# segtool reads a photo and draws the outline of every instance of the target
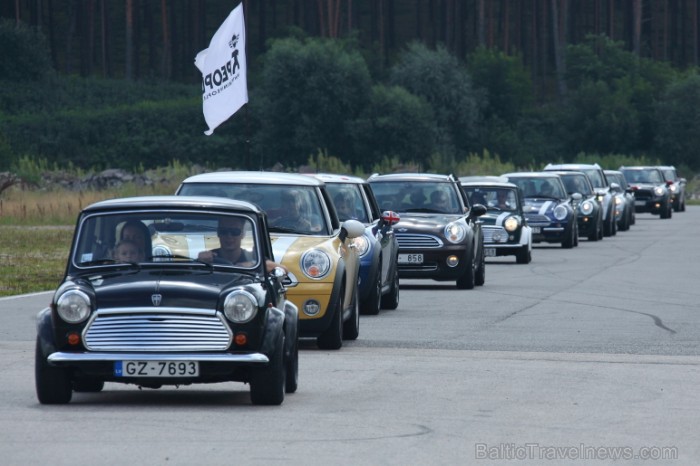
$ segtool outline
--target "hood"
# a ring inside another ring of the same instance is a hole
[[[241,285],[250,283],[255,279],[251,276],[245,274],[187,270],[181,271],[149,271],[145,271],[105,274],[91,277],[88,281],[94,290],[98,308],[132,307],[177,307],[205,309],[216,309],[221,291],[233,285]]]
[[[403,233],[402,229],[413,230],[441,229],[448,224],[465,218],[465,216],[453,214],[439,214],[401,213],[401,220],[393,227],[396,232]]]
[[[547,199],[530,198],[526,198],[523,203],[523,212],[526,214],[543,214],[555,208],[561,202],[557,200]]]
[[[522,216],[518,213],[507,211],[509,212],[497,211],[487,211],[487,213],[479,217],[479,221],[484,225],[489,225],[502,226],[506,219],[510,217],[522,218]]]

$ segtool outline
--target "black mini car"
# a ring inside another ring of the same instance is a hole
[[[673,166],[658,166],[664,176],[664,178],[667,182],[672,198],[673,210],[676,212],[681,212],[685,211],[686,199],[686,190],[687,180],[684,178],[679,176],[675,167]]]
[[[580,200],[571,202],[577,213],[578,232],[579,237],[585,237],[590,241],[596,241],[603,239],[604,233],[602,207],[588,176],[584,172],[568,171],[565,170],[561,171],[551,171],[560,176],[568,194],[571,196],[575,193],[579,193],[582,197]]]
[[[150,387],[233,381],[249,383],[252,404],[277,405],[283,402],[285,394],[296,391],[298,372],[298,309],[286,297],[282,280],[285,271],[271,262],[272,252],[265,214],[251,203],[208,197],[153,196],[102,201],[85,208],[79,216],[64,278],[54,295],[50,306],[39,313],[35,366],[36,393],[40,402],[46,404],[68,403],[75,392],[99,392],[107,381]]]
[[[394,227],[399,246],[398,269],[401,278],[428,278],[440,281],[455,280],[459,289],[472,289],[476,285],[483,285],[485,281],[485,266],[482,230],[476,219],[487,211],[484,205],[471,206],[457,180],[451,175],[406,173],[402,174],[372,175],[368,180],[381,209],[400,213],[400,220]]]
[[[633,192],[635,199],[635,212],[640,213],[650,213],[655,215],[659,215],[661,219],[668,219],[672,217],[673,208],[672,201],[672,195],[667,182],[666,182],[660,169],[656,167],[648,166],[626,166],[619,169],[623,174]]]

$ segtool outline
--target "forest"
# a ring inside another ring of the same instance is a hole
[[[441,172],[475,156],[492,156],[520,167],[537,167],[545,162],[588,157],[659,160],[687,171],[699,171],[700,78],[696,77],[700,45],[698,0],[248,0],[226,2],[209,0],[16,0],[0,3],[0,80],[13,84],[0,90],[0,170],[9,170],[24,156],[59,166],[147,168],[173,160],[217,166],[254,167],[279,163],[291,169],[321,155],[336,157],[353,170],[366,172],[399,163],[416,163],[422,168]],[[192,62],[231,10],[243,2],[246,24],[250,103],[210,138],[204,137],[198,73]]]

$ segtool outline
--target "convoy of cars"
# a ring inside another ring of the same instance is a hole
[[[672,167],[638,166],[603,171],[597,164],[550,164],[541,172],[514,172],[497,176],[456,178],[451,175],[419,173],[374,174],[367,179],[330,173],[307,175],[286,173],[232,171],[200,174],[185,179],[173,196],[149,196],[108,200],[89,205],[79,214],[65,274],[48,307],[39,312],[35,358],[36,397],[43,404],[70,403],[74,392],[100,392],[107,381],[147,387],[233,381],[249,384],[252,404],[277,405],[297,389],[299,338],[313,338],[321,349],[341,349],[343,341],[359,338],[360,314],[376,314],[382,309],[397,309],[401,278],[422,278],[454,282],[459,290],[485,284],[487,258],[513,255],[519,265],[533,261],[533,243],[560,243],[563,248],[577,247],[579,235],[594,242],[630,228],[639,212],[670,218],[673,211],[685,211],[685,182]]]

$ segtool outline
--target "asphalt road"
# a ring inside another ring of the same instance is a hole
[[[0,465],[114,465],[349,464],[485,464],[533,465],[550,464],[623,464],[696,465],[700,460],[700,409],[696,390],[700,383],[700,284],[698,280],[700,207],[692,207],[668,220],[641,214],[631,230],[596,243],[581,240],[579,247],[568,251],[555,246],[537,246],[530,265],[518,265],[510,258],[491,259],[487,264],[486,285],[470,291],[456,290],[453,284],[418,280],[402,281],[400,308],[361,318],[360,338],[338,351],[321,351],[306,343],[300,355],[300,387],[279,407],[251,407],[246,385],[232,383],[149,390],[109,383],[100,394],[76,394],[68,406],[42,406],[35,399],[33,373],[34,320],[37,312],[49,302],[50,293],[0,299]]]

